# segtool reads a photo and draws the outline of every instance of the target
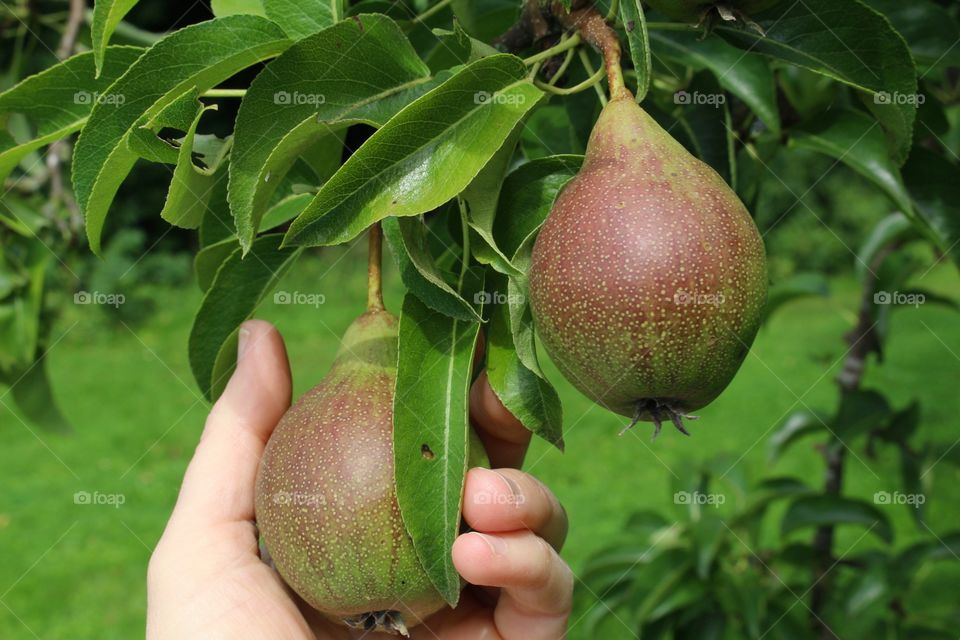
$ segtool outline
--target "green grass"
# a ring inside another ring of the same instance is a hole
[[[77,430],[67,437],[36,432],[0,406],[3,439],[0,462],[5,482],[0,499],[0,600],[0,638],[60,637],[131,638],[143,633],[146,563],[174,503],[183,471],[199,437],[208,407],[199,397],[189,370],[186,347],[192,315],[201,297],[194,287],[181,290],[160,292],[155,313],[143,327],[110,323],[100,309],[79,306],[68,309],[53,333],[59,338],[49,355],[56,392]],[[819,485],[822,466],[810,440],[801,443],[773,468],[766,465],[766,442],[772,428],[792,408],[835,406],[837,365],[845,350],[841,336],[851,327],[857,292],[853,280],[840,280],[831,298],[801,300],[783,309],[762,332],[736,380],[715,404],[703,410],[689,440],[670,430],[651,444],[649,424],[617,437],[625,420],[594,407],[547,367],[565,402],[566,455],[538,442],[531,448],[526,468],[549,484],[568,509],[572,528],[564,555],[579,570],[590,554],[615,537],[628,513],[641,507],[679,514],[672,500],[673,483],[684,474],[685,465],[728,453],[736,464],[732,471],[755,478],[764,473],[794,474]],[[891,344],[883,367],[872,366],[865,385],[882,389],[900,406],[917,397],[922,403],[922,440],[955,441],[960,402],[956,384],[960,373],[960,329],[954,311],[932,306],[900,311],[893,320]],[[326,295],[326,303],[318,308],[265,304],[259,315],[276,323],[288,340],[297,395],[316,383],[331,363],[341,333],[364,304],[362,249],[355,247],[306,256],[280,289]],[[875,491],[897,488],[898,461],[886,452],[870,460],[859,447],[848,465],[847,494],[870,499]],[[958,503],[956,467],[941,464],[932,471],[928,524],[937,533],[952,527]],[[960,298],[954,268],[942,266],[923,279],[923,286]],[[920,535],[904,507],[890,507],[899,546]],[[122,494],[126,502],[118,507],[73,504],[75,491]],[[399,309],[397,277],[390,273],[387,306]],[[837,543],[842,550],[855,541],[861,531],[843,529]]]

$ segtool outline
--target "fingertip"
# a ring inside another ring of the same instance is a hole
[[[492,435],[505,441],[519,444],[528,442],[530,438],[530,433],[515,416],[508,411],[490,386],[486,370],[479,375],[471,388],[470,398],[471,415],[482,429]]]
[[[488,566],[497,556],[493,541],[496,537],[477,532],[462,533],[455,541],[452,550],[452,559],[457,570],[466,581],[476,584],[483,584],[484,567]]]
[[[271,323],[261,320],[248,320],[241,325],[238,338],[237,366],[224,391],[214,406],[211,416],[226,414],[234,420],[239,420],[254,427],[260,436],[269,435],[268,429],[277,422],[290,405],[292,385],[287,354],[283,340],[276,328]]]

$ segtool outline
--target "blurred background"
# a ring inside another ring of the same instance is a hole
[[[954,264],[929,245],[904,236],[895,243],[896,261],[883,264],[889,290],[865,277],[861,259],[878,225],[897,223],[890,201],[874,184],[841,162],[798,145],[772,140],[758,179],[741,183],[767,245],[771,281],[779,297],[736,379],[717,401],[701,411],[688,439],[668,429],[654,442],[646,423],[618,437],[626,421],[591,404],[546,363],[546,372],[564,400],[565,455],[536,439],[523,467],[549,485],[566,507],[572,524],[564,555],[579,577],[570,637],[658,637],[657,621],[672,620],[675,637],[807,637],[818,525],[836,523],[830,571],[835,596],[825,610],[847,619],[843,637],[863,637],[883,621],[898,620],[905,637],[955,637],[960,560],[960,467],[960,325],[957,313],[960,284]],[[40,151],[3,184],[2,217],[44,232],[45,259],[37,262],[43,288],[41,325],[45,372],[69,430],[42,430],[0,385],[0,554],[0,638],[137,637],[144,627],[146,564],[168,517],[209,408],[190,374],[186,343],[202,294],[192,275],[197,234],[169,226],[156,215],[165,199],[169,168],[142,162],[125,182],[113,207],[102,259],[94,258],[83,243],[74,203],[50,186],[69,181],[68,157],[58,172]],[[319,381],[331,363],[342,332],[365,305],[365,248],[362,244],[309,251],[276,290],[314,295],[318,304],[278,304],[269,296],[256,315],[275,323],[287,341],[297,396]],[[8,0],[0,4],[0,90],[52,64],[68,18],[68,2]],[[858,345],[848,337],[862,319],[864,299],[883,306],[883,292],[920,294],[883,315],[882,361],[869,352],[859,391],[842,403],[838,377]],[[114,36],[115,43],[148,44],[163,32],[212,17],[206,1],[140,2]],[[571,117],[558,105],[538,111],[522,144],[527,157],[583,151],[582,142],[561,132]],[[13,359],[22,326],[23,305],[11,296],[23,276],[9,267],[0,274],[0,360]],[[960,111],[955,94],[919,112],[917,130],[935,129],[940,150],[960,151]],[[821,111],[840,99],[806,72],[790,69],[778,73]],[[842,502],[790,501],[823,489],[837,455],[843,456]],[[203,122],[209,133],[229,134],[238,101],[223,100],[218,113]],[[386,307],[399,310],[403,285],[387,259]],[[851,431],[841,446],[830,438],[838,415]],[[2,237],[6,260],[22,249],[8,228]],[[117,304],[89,304],[97,291],[118,295]],[[937,78],[950,87],[958,85],[955,66]],[[713,602],[725,615],[722,624],[702,604]],[[90,46],[84,21],[76,47]],[[782,91],[783,110],[799,110]],[[256,72],[234,79],[242,87]]]

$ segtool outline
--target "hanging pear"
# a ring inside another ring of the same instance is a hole
[[[665,419],[687,434],[682,418],[713,401],[731,381],[748,352],[760,325],[767,289],[766,259],[762,239],[749,213],[733,191],[713,169],[691,155],[638,106],[628,91],[622,91],[605,106],[592,132],[581,171],[562,191],[535,241],[529,273],[529,295],[536,326],[548,352],[566,378],[584,394],[602,406],[633,419],[654,422],[656,435]]]

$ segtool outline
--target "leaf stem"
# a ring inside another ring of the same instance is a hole
[[[426,20],[451,4],[452,0],[441,0],[437,4],[427,9],[413,19],[413,22],[422,22]]]
[[[553,46],[523,60],[524,64],[528,66],[532,65],[550,58],[558,54],[568,50],[580,44],[581,40],[580,34],[575,34]]]
[[[202,94],[202,97],[213,98],[242,98],[246,95],[247,89],[209,89]]]
[[[595,72],[593,68],[587,52],[585,49],[579,49],[579,57],[582,65],[587,73],[592,77],[597,76],[602,74],[604,70],[601,68]],[[607,100],[605,95],[598,82],[592,84],[598,96],[600,102],[602,106],[606,106]]]
[[[367,311],[380,311],[384,310],[382,291],[382,230],[381,223],[377,222],[370,227],[368,233],[368,272]]]
[[[551,78],[547,84],[553,87],[556,83],[563,75],[569,67],[576,51],[575,49],[571,49],[566,52],[566,55],[562,63]]]
[[[535,79],[534,84],[540,89],[555,95],[570,95],[581,92],[597,85],[601,81],[605,74],[605,70],[600,67],[592,76],[572,87],[566,88],[559,88]]]

